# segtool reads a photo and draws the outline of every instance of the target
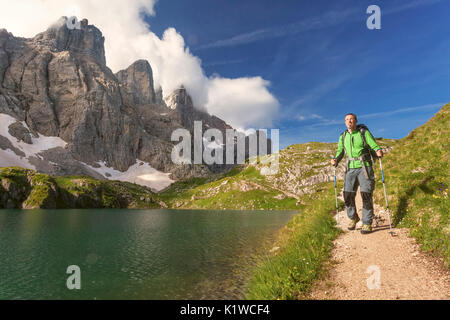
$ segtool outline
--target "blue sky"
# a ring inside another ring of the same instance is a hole
[[[166,28],[174,27],[183,37],[191,53],[201,59],[203,70],[208,77],[216,75],[231,78],[260,76],[271,83],[269,90],[280,103],[279,113],[273,121],[274,128],[280,128],[280,147],[311,141],[334,142],[345,128],[343,118],[346,113],[353,112],[359,116],[359,122],[367,124],[375,136],[390,138],[401,138],[433,116],[442,104],[450,101],[450,42],[448,18],[450,11],[450,1],[439,0],[339,1],[303,1],[229,0],[225,1],[189,0],[160,0],[154,5],[155,15],[145,17],[152,31],[161,37]],[[369,30],[366,26],[366,7],[375,3],[381,7],[381,30]]]

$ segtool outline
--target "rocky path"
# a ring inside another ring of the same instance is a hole
[[[370,299],[450,299],[450,272],[443,269],[439,261],[420,251],[419,247],[414,238],[409,237],[407,229],[393,229],[395,236],[389,235],[389,226],[386,211],[382,208],[376,205],[375,210],[374,232],[365,236],[360,233],[361,221],[357,225],[356,230],[351,231],[347,230],[348,219],[344,210],[335,215],[339,227],[345,232],[335,240],[332,258],[333,265],[327,278],[319,282],[312,291],[310,299],[349,299],[353,300]],[[358,191],[357,203],[358,213],[361,218],[362,202]]]

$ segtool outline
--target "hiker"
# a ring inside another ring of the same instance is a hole
[[[331,160],[332,165],[336,167],[346,153],[347,157],[347,164],[345,176],[343,195],[348,217],[351,219],[348,229],[354,230],[357,222],[361,220],[357,213],[355,203],[356,192],[359,184],[363,203],[362,214],[363,225],[361,231],[362,235],[372,232],[372,221],[374,216],[372,195],[375,185],[374,172],[372,166],[372,156],[382,157],[383,153],[365,124],[357,125],[357,118],[355,114],[350,113],[345,116],[345,123],[348,129],[343,132],[339,139],[336,157]]]

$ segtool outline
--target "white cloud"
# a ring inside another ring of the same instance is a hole
[[[258,128],[263,128],[272,126],[272,122],[278,113],[279,103],[268,91],[269,82],[259,77],[231,79],[217,77],[210,80],[208,94],[208,100],[207,109],[213,114],[223,119],[225,119],[234,127],[241,129],[247,128],[254,125]]]
[[[302,121],[313,119],[323,119],[323,117],[319,115],[316,114],[306,115],[299,114],[296,116],[297,120]]]
[[[261,126],[270,121],[278,107],[278,100],[267,90],[268,82],[258,77],[231,79],[205,77],[200,59],[190,53],[182,36],[173,28],[167,28],[161,39],[150,31],[150,27],[143,19],[143,14],[154,15],[155,0],[98,0],[94,1],[84,0],[26,0],[18,1],[0,0],[0,28],[5,28],[16,36],[31,37],[45,30],[61,16],[76,16],[80,19],[85,18],[101,30],[105,38],[105,50],[107,65],[115,72],[125,68],[138,59],[145,59],[149,61],[153,69],[155,85],[162,87],[164,95],[168,95],[182,84],[186,87],[196,106],[200,108],[206,107],[209,112],[220,117],[233,126]],[[222,100],[226,97],[227,101]]]

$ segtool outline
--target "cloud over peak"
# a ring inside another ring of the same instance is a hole
[[[79,19],[85,18],[100,29],[105,37],[105,52],[107,65],[115,72],[126,68],[138,59],[145,59],[150,62],[154,75],[155,86],[162,88],[164,95],[168,95],[182,84],[186,87],[196,106],[220,117],[233,126],[242,128],[267,126],[276,115],[279,105],[277,99],[268,90],[269,82],[259,77],[230,79],[217,77],[207,77],[202,68],[200,59],[192,54],[186,45],[183,37],[173,28],[168,28],[160,38],[152,32],[144,17],[155,14],[154,9],[155,0],[99,0],[95,1],[81,0],[60,1],[56,0],[23,0],[19,2],[11,2],[7,0],[0,0],[0,28],[5,28],[16,36],[31,37],[45,30],[61,16],[75,16]]]

